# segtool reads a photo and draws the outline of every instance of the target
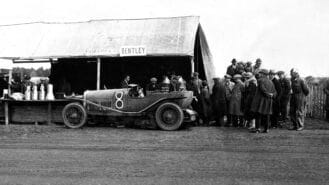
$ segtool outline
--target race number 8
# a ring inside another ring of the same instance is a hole
[[[122,109],[124,107],[124,103],[122,99],[123,97],[123,92],[116,92],[115,96],[116,100],[115,103],[115,107],[118,109]]]

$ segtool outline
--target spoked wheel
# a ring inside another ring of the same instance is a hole
[[[83,126],[86,123],[87,119],[87,114],[84,108],[81,104],[77,103],[71,103],[67,105],[63,108],[62,115],[64,122],[65,125],[70,128],[79,128]]]
[[[184,115],[182,110],[177,104],[173,103],[164,103],[157,108],[155,115],[157,125],[163,130],[165,130],[169,131],[176,130],[181,126],[184,118]]]

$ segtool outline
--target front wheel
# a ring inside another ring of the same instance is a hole
[[[87,114],[85,109],[81,104],[77,103],[71,103],[67,105],[66,105],[63,110],[62,113],[63,120],[65,125],[70,128],[79,128],[83,126],[86,123],[87,119]]]
[[[169,131],[176,130],[182,125],[184,117],[184,115],[182,110],[177,104],[173,103],[164,103],[158,107],[155,114],[156,122],[160,129]]]

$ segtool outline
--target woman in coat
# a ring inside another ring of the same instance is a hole
[[[273,98],[277,95],[273,82],[269,79],[268,74],[269,76],[269,71],[265,69],[261,69],[259,73],[258,85],[255,96],[252,102],[251,109],[251,111],[255,113],[256,117],[256,128],[255,132],[258,133],[260,132],[260,125],[263,124],[264,126],[264,133],[268,133],[269,129],[270,114],[271,116],[273,109],[272,111]]]
[[[230,99],[229,108],[229,114],[232,115],[233,126],[238,127],[238,126],[242,126],[243,122],[243,118],[242,101],[244,90],[244,85],[242,81],[241,80],[242,76],[238,74],[235,74],[233,78],[235,82],[235,84],[232,90],[232,94]]]

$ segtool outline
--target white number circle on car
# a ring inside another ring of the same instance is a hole
[[[116,92],[115,95],[116,100],[115,103],[115,107],[118,109],[122,109],[124,107],[124,103],[122,99],[123,97],[123,92]]]

